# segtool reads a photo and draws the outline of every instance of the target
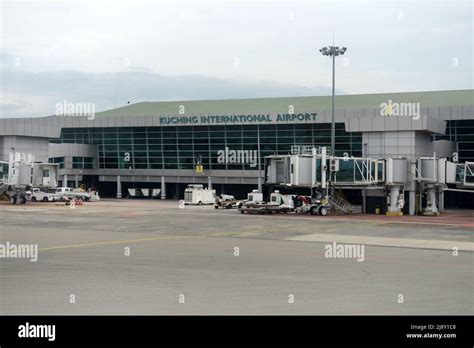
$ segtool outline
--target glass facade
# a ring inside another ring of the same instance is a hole
[[[9,164],[7,163],[0,163],[0,179],[7,179],[8,177],[9,168]]]
[[[73,157],[72,160],[72,168],[77,169],[91,169],[95,168],[94,161],[95,163],[95,161],[93,157]]]
[[[474,161],[474,120],[452,120],[447,122],[446,135],[435,135],[433,140],[440,140],[442,139],[451,141],[458,142],[458,156],[459,162]]]
[[[194,169],[196,163],[201,162],[205,169],[252,170],[258,169],[247,164],[218,163],[218,151],[233,150],[258,150],[258,140],[260,139],[261,168],[263,169],[263,158],[268,155],[289,153],[292,145],[330,146],[330,124],[280,124],[276,125],[236,125],[212,126],[145,127],[95,128],[62,128],[61,138],[55,142],[66,143],[97,144],[99,156],[98,168],[129,169]],[[351,156],[362,156],[362,133],[350,133],[345,131],[344,123],[337,123],[336,128],[336,155],[341,156],[346,152]]]
[[[55,157],[53,158],[49,158],[48,162],[51,163],[59,164],[59,168],[61,169],[65,168],[64,167],[65,158],[63,157]]]

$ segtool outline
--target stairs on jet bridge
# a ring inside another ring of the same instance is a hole
[[[339,191],[334,194],[334,196],[329,199],[329,201],[332,206],[336,211],[340,211],[344,214],[350,214],[354,213],[354,206],[348,202],[345,196],[342,192],[343,191]]]

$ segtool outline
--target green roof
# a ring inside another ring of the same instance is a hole
[[[289,105],[293,105],[295,113],[299,111],[318,111],[331,109],[331,96],[309,96],[305,97],[290,97],[268,98],[242,99],[216,100],[182,101],[148,102],[141,102],[110,110],[97,113],[98,116],[150,115],[178,115],[182,104],[185,109],[184,115],[200,115],[252,114],[283,113],[288,113]],[[380,104],[389,100],[393,102],[419,102],[421,107],[465,106],[473,105],[474,95],[474,90],[454,90],[452,91],[437,91],[375,94],[345,95],[336,96],[336,109],[369,109],[380,108]]]

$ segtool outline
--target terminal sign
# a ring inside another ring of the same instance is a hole
[[[161,125],[188,125],[197,124],[206,125],[229,124],[246,124],[269,123],[281,123],[304,122],[315,122],[316,120],[317,113],[296,113],[292,114],[278,114],[274,115],[268,114],[233,115],[187,116],[163,116],[159,118]]]

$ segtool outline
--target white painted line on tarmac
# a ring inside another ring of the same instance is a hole
[[[381,237],[361,236],[339,235],[317,234],[312,234],[308,235],[298,236],[286,238],[285,240],[298,241],[321,242],[351,244],[361,244],[377,246],[402,247],[405,248],[427,249],[448,250],[452,250],[455,248],[460,251],[474,251],[474,243],[457,241],[434,240],[418,239],[395,238]]]

